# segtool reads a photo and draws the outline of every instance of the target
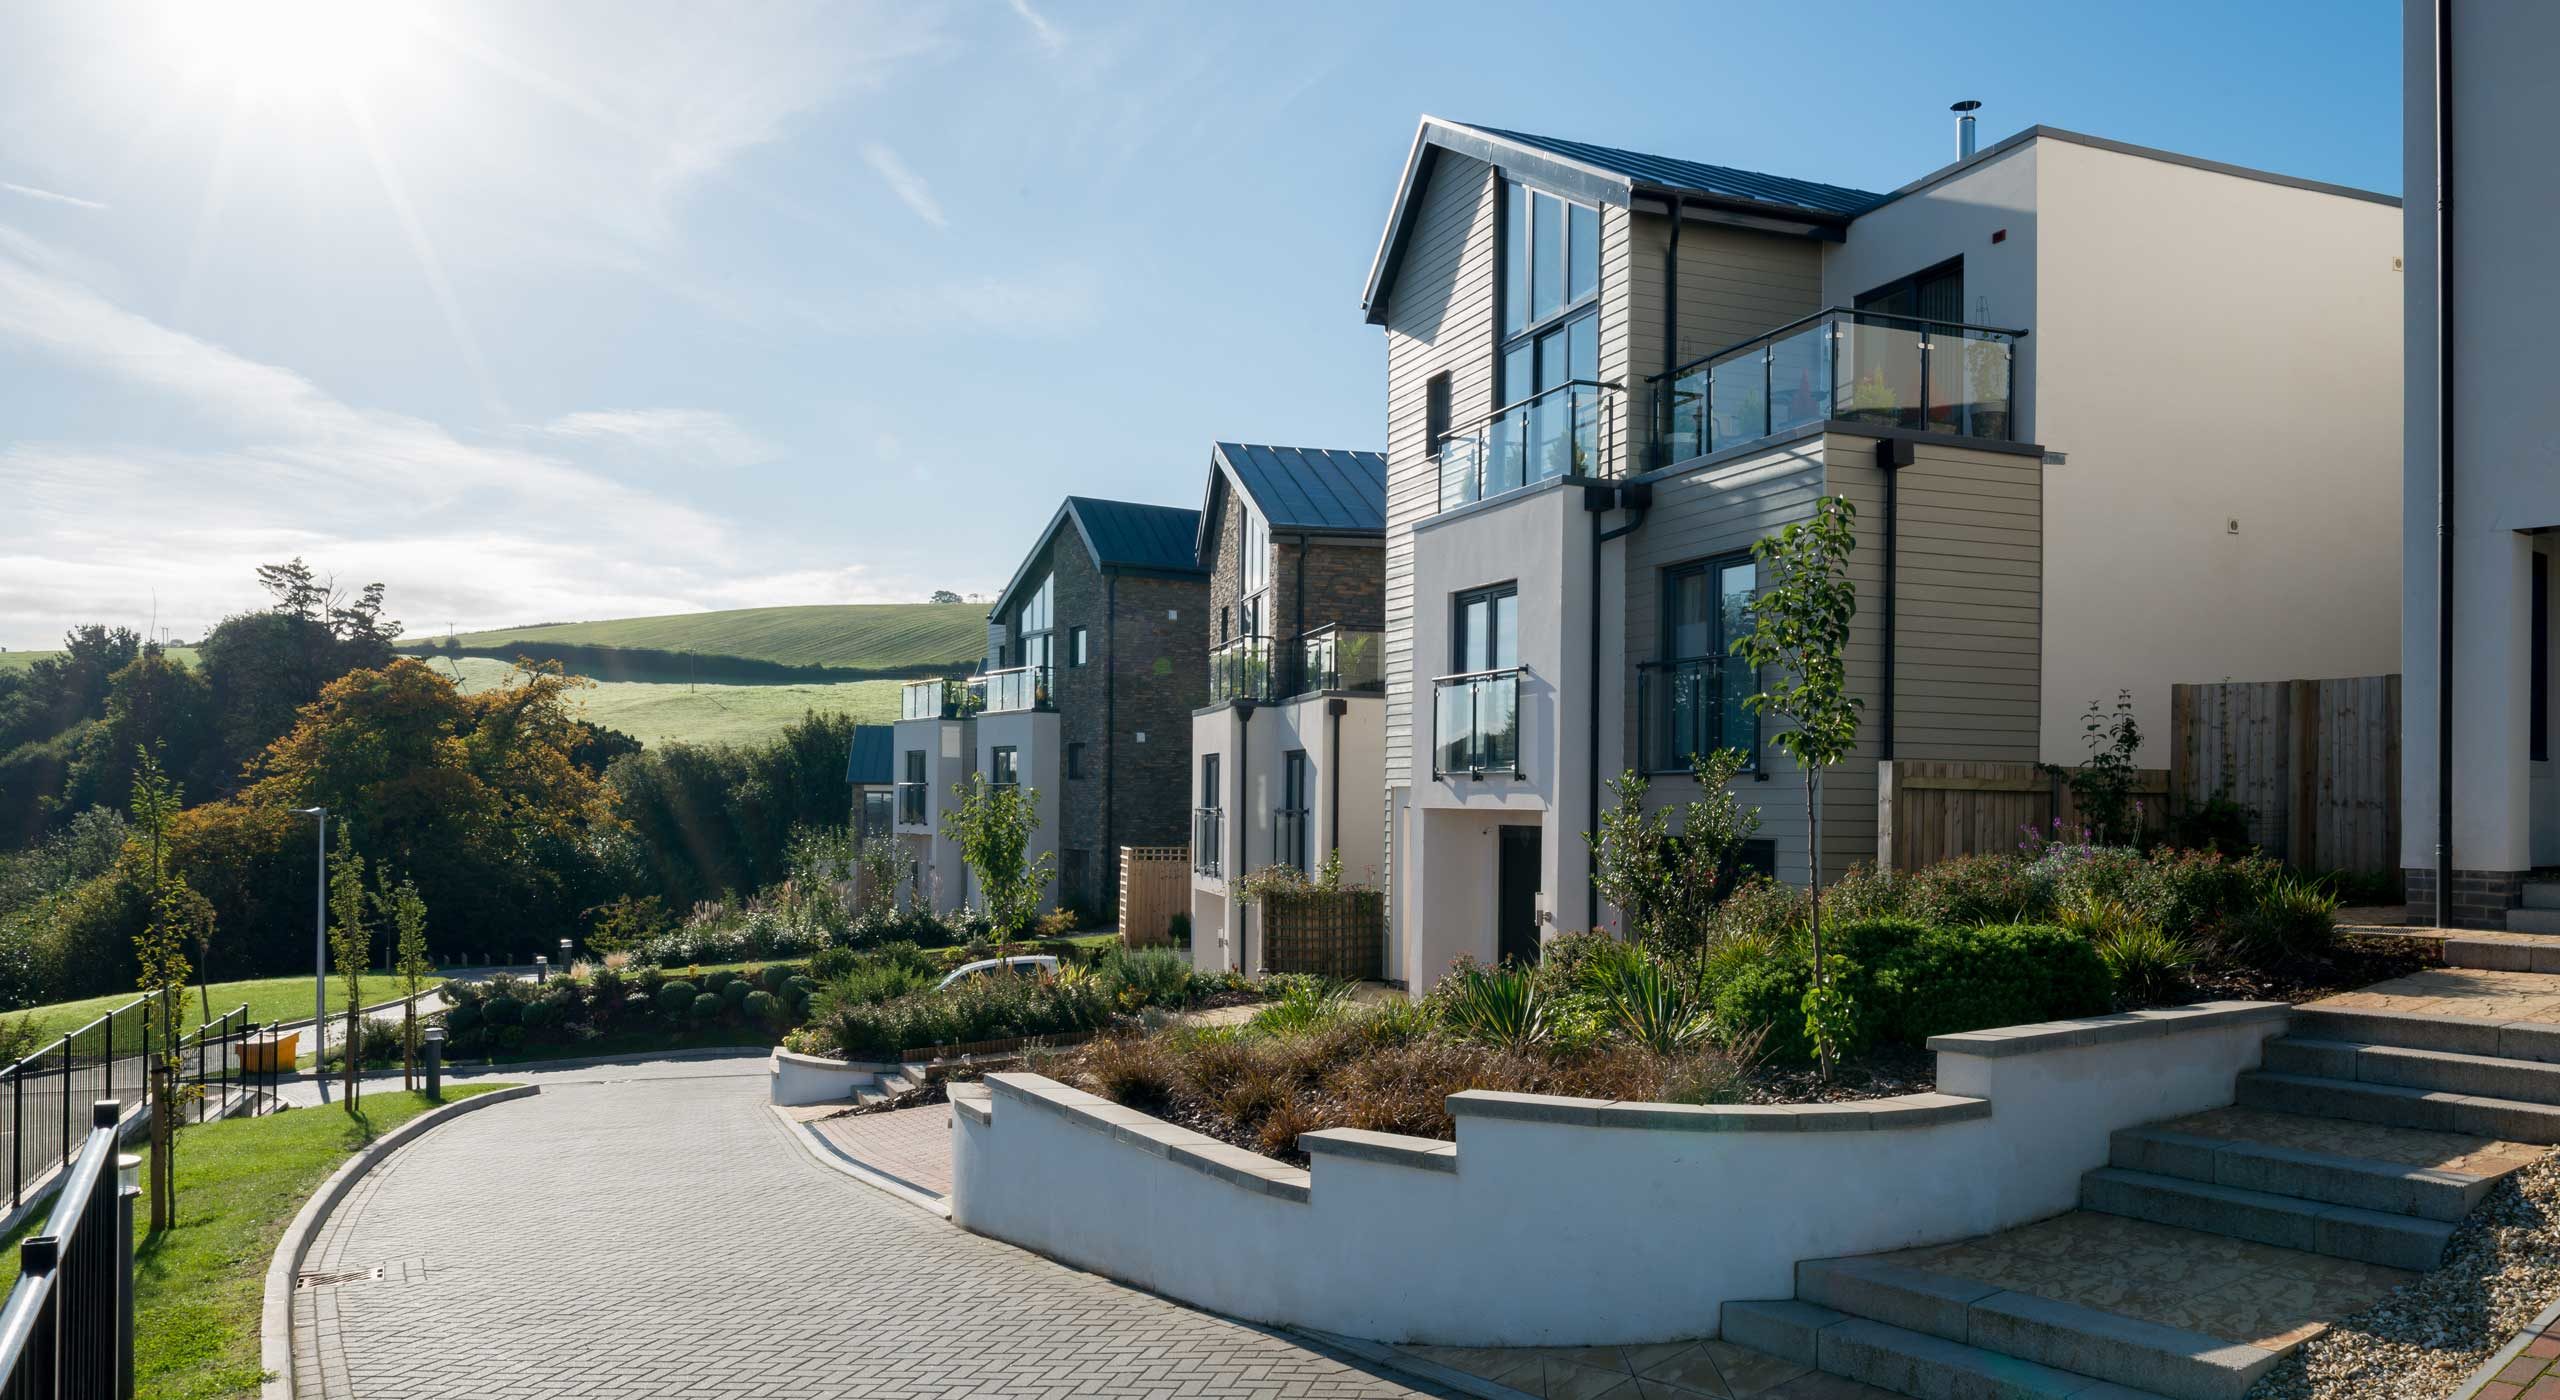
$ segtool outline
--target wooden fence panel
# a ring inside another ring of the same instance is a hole
[[[1172,922],[1175,915],[1189,915],[1190,852],[1188,847],[1121,847],[1120,926],[1124,944],[1131,947],[1168,946],[1172,943]]]
[[[2084,819],[2064,779],[2037,764],[2013,761],[1895,760],[1879,764],[1877,864],[1908,872],[1963,855],[2016,853],[2030,828],[2051,836],[2058,816],[2064,839],[2075,839]],[[2167,818],[2170,774],[2165,770],[2137,769],[2134,796],[2141,802],[2145,830],[2157,831]]]
[[[1375,890],[1296,891],[1264,893],[1258,913],[1264,944],[1262,962],[1266,971],[1309,974],[1349,981],[1377,980],[1383,977],[1385,904],[1383,893]]]
[[[2389,870],[2398,866],[2400,679],[2396,674],[2349,678],[2172,686],[2172,798],[2184,806],[2221,796],[2244,807],[2249,838],[2266,852],[2304,870]]]

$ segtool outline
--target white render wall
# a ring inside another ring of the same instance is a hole
[[[1227,876],[1240,876],[1271,863],[1284,755],[1302,749],[1308,757],[1311,817],[1308,844],[1311,865],[1320,866],[1327,852],[1339,844],[1345,884],[1377,885],[1384,875],[1383,807],[1380,801],[1384,703],[1378,694],[1325,695],[1318,693],[1258,706],[1249,725],[1241,725],[1231,705],[1194,714],[1191,806],[1205,805],[1199,788],[1202,754],[1220,754],[1226,827],[1223,835]],[[1240,940],[1226,878],[1193,871],[1192,880],[1192,952],[1195,965],[1205,971],[1235,970],[1260,950]],[[1337,733],[1326,707],[1332,698],[1345,704]],[[1240,826],[1245,844],[1245,871],[1236,869]],[[1338,781],[1340,830],[1335,831],[1334,786]],[[1249,757],[1249,766],[1239,769],[1240,755]]]
[[[907,751],[925,752],[924,822],[919,826],[901,822],[895,827],[918,861],[922,897],[927,907],[939,914],[970,903],[970,879],[957,842],[946,833],[945,816],[959,803],[954,788],[964,783],[976,760],[972,720],[934,718],[898,721],[894,727],[894,772],[904,780]]]
[[[1060,834],[1059,787],[1063,775],[1059,714],[1033,710],[982,714],[973,722],[976,772],[981,775],[993,774],[992,754],[995,747],[1009,745],[1016,749],[1018,781],[1033,797],[1039,824],[1025,849],[1028,861],[1058,855]],[[1044,889],[1038,908],[1043,914],[1057,908],[1058,883],[1054,881]],[[965,774],[953,781],[966,782]]]
[[[2082,1173],[2106,1162],[2111,1131],[2223,1105],[2289,1013],[2281,1004],[2230,1003],[1940,1038],[1940,1094],[1846,1106],[1697,1108],[1470,1092],[1450,1099],[1459,1137],[1452,1143],[1344,1130],[1308,1135],[1311,1172],[1256,1156],[1032,1075],[994,1075],[986,1092],[954,1089],[952,1219],[965,1228],[1212,1310],[1259,1322],[1400,1342],[1506,1346],[1632,1344],[1711,1334],[1724,1301],[1791,1297],[1797,1261],[1923,1245],[2001,1229],[2072,1208]]]
[[[2463,4],[2454,7],[2456,179],[2456,529],[2453,866],[2460,871],[2513,871],[2560,860],[2560,820],[2549,764],[2528,761],[2529,552],[2548,543],[2516,532],[2560,526],[2560,440],[2551,429],[2554,326],[2560,326],[2560,263],[2551,256],[2552,229],[2560,224],[2560,184],[2547,177],[2549,134],[2560,121],[2560,93],[2549,80],[2549,57],[2560,48],[2560,7]],[[2436,385],[2434,45],[2432,5],[2404,2],[2405,373],[2406,409],[2403,508],[2403,865],[2431,868],[2436,834]]]
[[[2398,670],[2399,445],[2401,438],[2401,211],[2394,205],[2041,136],[1862,216],[1826,258],[1825,299],[1840,305],[1884,282],[1962,256],[1969,319],[2032,331],[2019,350],[2020,436],[2068,456],[2045,474],[2043,759],[2071,764],[2083,756],[2079,718],[2087,703],[2131,688],[2148,741],[2141,763],[2166,765],[2171,684],[2372,675]]]

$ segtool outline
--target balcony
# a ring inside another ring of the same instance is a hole
[[[1316,629],[1299,640],[1299,693],[1322,691],[1383,692],[1383,637],[1380,631],[1333,625]]]
[[[974,682],[957,679],[932,679],[907,683],[902,688],[900,719],[907,720],[964,718],[974,714],[982,700],[974,689]]]
[[[1256,635],[1235,638],[1212,649],[1209,659],[1209,700],[1213,706],[1240,699],[1267,701],[1276,696],[1272,646],[1269,637]]]
[[[1520,776],[1518,718],[1519,668],[1509,668],[1435,678],[1433,770],[1434,779],[1454,776],[1483,777],[1490,773]]]
[[[1192,848],[1194,873],[1210,876],[1223,875],[1223,852],[1224,846],[1223,809],[1211,807],[1203,807],[1194,809]]]
[[[895,785],[897,802],[897,823],[902,826],[922,826],[926,824],[926,784],[922,782],[900,782]]]
[[[1667,383],[1656,424],[1658,464],[1666,465],[1831,420],[2000,440],[2011,438],[2013,343],[2026,332],[1833,308],[1689,363],[1650,382]]]
[[[1043,664],[988,672],[969,683],[983,698],[983,712],[989,714],[1054,709],[1050,667]]]
[[[1742,749],[1757,764],[1759,757],[1759,716],[1744,703],[1758,690],[1757,670],[1735,657],[1713,657],[1642,663],[1637,667],[1638,755],[1644,773],[1688,773],[1694,757],[1727,747]]]
[[[1443,511],[1560,476],[1615,476],[1621,468],[1616,449],[1616,385],[1576,379],[1508,405],[1476,426],[1445,439],[1437,453],[1440,487],[1439,508]]]
[[[1273,844],[1272,863],[1293,867],[1308,875],[1313,873],[1310,848],[1312,831],[1312,810],[1304,807],[1276,807],[1273,813]]]

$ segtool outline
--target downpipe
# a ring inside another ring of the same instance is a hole
[[[2455,682],[2454,621],[2456,540],[2455,501],[2455,456],[2454,155],[2452,35],[2453,0],[2434,0],[2435,230],[2435,288],[2437,475],[2436,777],[2434,922],[2438,928],[2451,927],[2453,784],[2452,702]]]
[[[1639,481],[1616,484],[1596,483],[1585,485],[1585,508],[1591,523],[1591,566],[1589,598],[1588,686],[1586,692],[1594,711],[1587,726],[1586,843],[1598,833],[1602,779],[1600,767],[1601,718],[1597,712],[1601,691],[1601,662],[1603,627],[1604,546],[1629,535],[1642,525],[1650,507],[1651,483]],[[1599,927],[1599,901],[1595,869],[1587,869],[1585,930]],[[1602,514],[1615,507],[1632,511],[1631,517],[1619,526],[1603,529]],[[1586,861],[1596,863],[1596,852],[1586,851]]]

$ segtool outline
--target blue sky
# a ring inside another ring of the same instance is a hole
[[[2387,0],[2239,6],[2188,4],[1195,5],[1008,0],[889,5],[567,3],[314,6],[304,0],[17,3],[0,15],[0,646],[47,646],[74,621],[158,622],[182,639],[256,600],[250,567],[298,552],[347,583],[382,578],[413,630],[784,603],[900,600],[998,587],[1066,492],[1196,505],[1213,439],[1374,448],[1383,440],[1383,344],[1356,301],[1417,116],[1426,112],[1883,190],[1949,158],[1951,100],[1982,99],[1985,142],[2036,122],[2387,192],[2399,189],[2398,5]]]

